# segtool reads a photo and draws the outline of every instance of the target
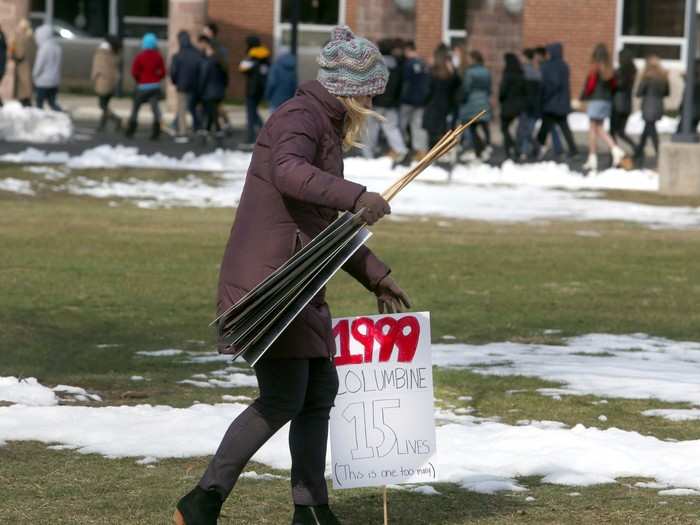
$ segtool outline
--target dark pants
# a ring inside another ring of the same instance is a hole
[[[300,505],[315,505],[328,504],[328,495],[326,481],[324,477],[329,414],[338,390],[338,377],[334,364],[327,358],[311,359],[263,359],[255,366],[260,392],[259,397],[232,422],[198,485],[205,490],[214,488],[225,499],[231,491],[244,467],[257,450],[285,424],[290,421],[289,443],[292,461],[291,480],[293,502]]]
[[[221,127],[218,118],[219,106],[222,100],[220,99],[215,99],[213,100],[207,100],[203,101],[205,112],[205,117],[206,121],[205,127],[207,131],[212,131],[212,127],[217,132],[221,130]]]
[[[199,96],[195,93],[188,93],[187,98],[187,108],[191,115],[193,124],[193,130],[196,131],[202,128],[202,120],[200,114],[199,106],[200,102]]]
[[[258,107],[260,103],[260,97],[254,96],[246,96],[247,135],[248,142],[252,144],[256,141],[258,131],[262,127],[263,123],[258,111]]]
[[[655,121],[645,121],[645,126],[641,137],[640,142],[636,150],[636,154],[639,158],[644,156],[644,150],[648,139],[651,138],[654,147],[655,153],[658,157],[659,149],[659,141],[658,134]]]
[[[637,146],[631,138],[626,133],[626,126],[630,115],[627,113],[623,113],[613,110],[611,115],[610,128],[610,135],[615,140],[618,138],[628,144],[631,148],[636,149]]]
[[[152,108],[154,127],[160,126],[161,116],[159,104],[159,101],[161,97],[161,90],[157,87],[156,89],[142,90],[137,90],[134,95],[131,115],[129,121],[130,127],[137,128],[138,114],[142,105],[148,103]]]
[[[553,130],[555,126],[558,126],[564,136],[571,155],[575,155],[577,152],[577,148],[571,131],[569,127],[566,115],[557,115],[549,113],[545,113],[542,118],[542,124],[538,133],[537,139],[540,145],[544,145],[548,134]]]
[[[99,130],[103,130],[105,128],[108,121],[111,120],[119,127],[121,126],[121,122],[118,116],[110,109],[109,105],[110,101],[113,96],[113,93],[103,95],[98,95],[98,104],[102,112],[100,122],[98,128]]]
[[[36,104],[38,108],[43,109],[44,102],[48,102],[50,108],[55,111],[62,111],[62,109],[57,103],[56,99],[58,92],[58,87],[36,87]]]
[[[490,145],[491,141],[490,132],[490,126],[488,122],[477,121],[469,127],[473,146],[477,157],[480,157],[486,146]],[[479,129],[483,134],[483,139],[479,133]]]
[[[517,116],[511,116],[501,115],[501,130],[503,138],[506,157],[515,158],[519,155],[519,146],[516,142],[510,131],[510,127]]]

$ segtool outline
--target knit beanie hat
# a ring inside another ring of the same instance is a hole
[[[320,67],[317,78],[320,83],[332,94],[338,96],[373,96],[383,93],[388,79],[388,70],[378,49],[373,43],[364,38],[355,36],[348,26],[338,26],[333,29],[331,39],[323,48],[317,60]]]

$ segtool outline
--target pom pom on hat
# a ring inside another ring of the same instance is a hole
[[[348,26],[336,26],[331,33],[331,39],[323,48],[317,60],[320,67],[317,79],[330,93],[339,96],[373,96],[383,93],[388,79],[388,70],[378,49],[373,43],[364,38],[355,36]]]

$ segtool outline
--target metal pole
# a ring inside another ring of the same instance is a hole
[[[54,16],[54,0],[47,0],[46,3],[46,11],[44,23],[48,25],[52,25],[53,24]]]
[[[293,56],[297,56],[298,48],[298,28],[300,16],[301,4],[301,0],[292,0],[291,13],[291,33],[290,52]]]
[[[696,130],[692,128],[694,108],[694,103],[700,103],[700,101],[694,101],[694,97],[696,74],[696,59],[697,37],[696,29],[697,23],[697,0],[686,0],[686,29],[687,47],[686,66],[685,89],[683,102],[682,125],[680,132],[675,134],[672,138],[673,142],[678,142],[691,143],[698,142],[698,136]]]

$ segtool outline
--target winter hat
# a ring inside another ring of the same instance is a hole
[[[320,67],[317,78],[320,83],[332,94],[338,96],[373,96],[383,93],[388,79],[388,70],[378,49],[373,43],[364,38],[355,36],[348,26],[338,26],[333,29],[331,39],[323,48],[317,60]]]
[[[158,44],[156,35],[153,33],[147,33],[143,36],[142,45],[142,49],[156,49]]]

